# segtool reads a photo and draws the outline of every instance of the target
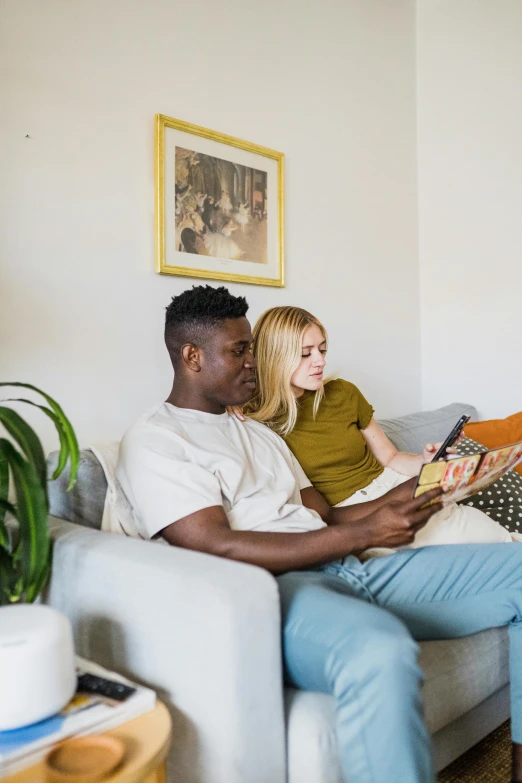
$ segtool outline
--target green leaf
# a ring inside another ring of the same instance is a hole
[[[50,538],[48,526],[48,513],[45,493],[36,470],[30,462],[26,461],[7,439],[0,439],[0,458],[6,458],[11,470],[16,496],[16,505],[17,517],[20,529],[20,538],[12,557],[12,563],[20,566],[20,577],[17,584],[16,594],[31,589],[35,584],[39,584],[48,565],[50,549]]]
[[[7,386],[27,388],[34,391],[43,396],[60,420],[68,446],[71,463],[70,480],[68,488],[70,491],[76,480],[80,458],[78,442],[72,426],[62,409],[55,400],[38,388],[33,385],[19,382],[1,382],[0,386]]]
[[[0,528],[0,548],[2,548],[10,554],[12,553],[11,537],[4,523]],[[17,512],[15,507],[10,503],[8,501],[0,500],[0,511],[5,515],[6,512],[10,513],[16,520],[17,517]]]
[[[9,486],[9,467],[6,459],[0,458],[0,546],[7,548],[9,544],[9,539],[6,527],[5,526],[5,516],[7,511],[11,510],[6,506],[10,506],[7,502]]]
[[[53,474],[52,479],[53,480],[57,479],[65,467],[69,456],[69,448],[62,422],[59,416],[50,409],[25,398],[8,398],[6,402],[20,402],[31,405],[39,409],[52,420],[57,430],[60,442],[60,451],[57,466]]]
[[[47,477],[45,457],[40,441],[38,437],[30,425],[15,411],[4,406],[0,406],[0,421],[34,467],[40,480],[40,482],[45,491],[47,483]]]
[[[2,509],[5,511],[10,513],[16,518],[17,514],[15,506],[13,505],[9,502],[2,499],[0,499],[0,509]]]
[[[50,557],[38,580],[28,587],[25,594],[25,598],[26,602],[31,603],[37,598],[45,586],[49,578],[51,571]]]
[[[0,548],[0,606],[14,602],[20,599],[21,595],[18,594],[16,589],[17,573],[11,557],[5,550]]]

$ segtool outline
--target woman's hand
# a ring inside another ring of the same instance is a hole
[[[238,406],[230,406],[226,408],[227,412],[231,415],[234,415],[239,421],[244,422],[246,417],[244,415],[242,411],[242,408]]]
[[[433,444],[429,443],[425,445],[423,455],[423,461],[426,463],[431,462],[436,453],[441,446],[442,446],[443,441]],[[446,450],[446,455],[455,455],[458,453],[456,449],[452,447],[448,447]]]

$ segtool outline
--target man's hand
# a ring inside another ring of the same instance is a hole
[[[374,520],[380,519],[380,511],[385,507],[391,507],[396,510],[404,510],[406,514],[412,512],[409,505],[413,500],[413,495],[417,478],[413,477],[395,487],[379,498],[362,503],[336,507],[331,507],[320,493],[314,487],[309,487],[301,491],[301,498],[305,506],[316,511],[329,526],[347,527],[358,539],[362,534],[365,544],[361,547],[354,544],[353,548],[359,549],[378,545],[374,542],[367,544],[365,530],[368,529],[368,535],[375,534]],[[413,512],[417,510],[431,498],[436,498],[441,491],[437,489],[423,495],[423,499],[416,499]],[[430,515],[441,509],[440,503],[422,512],[425,524]]]
[[[394,548],[412,543],[416,534],[428,521],[431,516],[442,508],[441,501],[427,506],[428,501],[441,497],[442,489],[438,487],[416,498],[411,499],[411,487],[406,500],[395,498],[367,517],[359,520],[354,524],[363,532],[364,549],[372,547],[387,547]],[[390,492],[387,497],[391,496],[395,491],[412,483],[406,482]]]

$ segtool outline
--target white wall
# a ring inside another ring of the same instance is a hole
[[[332,335],[331,367],[360,385],[382,416],[400,414],[420,407],[420,343],[418,297],[415,132],[415,10],[413,0],[328,0],[308,5],[298,0],[241,1],[121,0],[1,0],[2,51],[1,236],[0,378],[32,381],[56,396],[68,412],[84,445],[105,438],[117,438],[143,409],[165,398],[171,386],[170,366],[162,342],[163,314],[171,296],[198,281],[154,274],[153,173],[153,119],[157,111],[286,152],[286,222],[287,288],[229,285],[233,292],[247,295],[253,320],[267,306],[286,303],[303,305],[324,320]]]
[[[521,0],[420,0],[418,7],[418,141],[423,403],[427,409],[456,399],[477,405],[482,418],[498,418],[522,409],[522,332],[520,324],[522,289],[522,5]]]

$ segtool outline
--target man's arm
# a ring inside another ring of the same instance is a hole
[[[161,535],[170,544],[260,566],[275,574],[316,567],[372,546],[393,547],[411,543],[416,533],[441,506],[439,502],[427,508],[421,508],[428,500],[436,498],[441,492],[436,488],[420,498],[385,503],[378,509],[357,520],[352,520],[349,525],[337,524],[314,531],[301,533],[274,533],[231,530],[224,509],[220,506],[214,506],[203,509],[178,520],[162,530]],[[331,509],[335,518],[339,517],[337,513],[346,509]]]
[[[404,482],[377,499],[348,506],[334,507],[330,506],[322,494],[312,486],[307,487],[300,492],[303,505],[316,511],[329,526],[354,522],[363,519],[389,502],[405,502],[412,498],[416,481],[416,477]]]

